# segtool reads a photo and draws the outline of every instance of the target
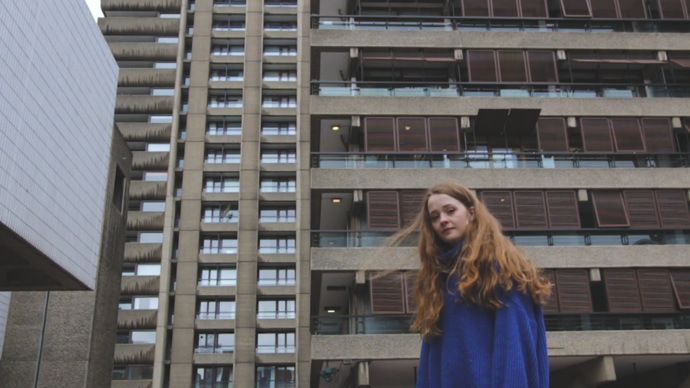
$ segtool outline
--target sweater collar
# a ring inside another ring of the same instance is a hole
[[[461,240],[458,244],[446,250],[442,250],[440,257],[446,268],[453,267],[457,258],[462,250],[464,246],[464,240]]]

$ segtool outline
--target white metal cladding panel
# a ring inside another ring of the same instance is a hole
[[[83,0],[34,0],[28,1],[0,0],[0,220],[89,287],[94,288],[99,253],[112,131],[118,68],[107,45]]]
[[[8,316],[11,292],[0,292],[0,360],[2,357],[2,352],[3,348],[6,329],[6,325]]]

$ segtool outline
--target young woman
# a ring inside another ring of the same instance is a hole
[[[411,225],[393,238],[393,245],[419,232],[418,251],[421,263],[415,291],[418,310],[412,329],[421,332],[423,341],[418,370],[417,388],[549,388],[549,372],[545,328],[541,306],[550,293],[550,284],[540,277],[539,271],[502,235],[500,225],[470,190],[455,182],[447,182],[431,188],[424,197],[422,211]]]

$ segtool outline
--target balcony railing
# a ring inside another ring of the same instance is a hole
[[[200,354],[215,354],[234,353],[234,346],[231,345],[225,346],[218,345],[220,346],[199,346],[194,349],[194,352]]]
[[[551,98],[683,98],[690,97],[690,85],[684,85],[653,83],[642,84],[624,83],[526,83],[468,82],[415,82],[329,81],[311,81],[311,94],[320,96],[337,97],[517,97],[526,98],[530,97]]]
[[[231,381],[211,381],[209,382],[193,382],[191,386],[191,388],[233,388],[233,382]]]
[[[339,169],[362,168],[455,168],[505,169],[530,168],[542,168],[546,169],[563,168],[678,168],[690,166],[690,153],[590,153],[536,152],[514,153],[482,152],[469,152],[461,153],[427,152],[406,152],[388,153],[366,152],[318,152],[312,153],[312,168]]]
[[[278,311],[280,312],[273,311],[269,311],[261,312],[261,311],[257,313],[257,319],[296,319],[296,311]]]
[[[357,15],[316,15],[311,17],[311,29],[346,30],[388,30],[467,31],[523,31],[546,32],[674,32],[690,32],[690,23],[686,20],[650,19],[584,19],[562,18],[497,18],[493,17],[437,16],[408,15],[404,16]]]
[[[197,319],[202,320],[228,320],[235,319],[235,312],[220,312],[218,313],[197,313]]]
[[[282,346],[282,345],[277,346],[273,345],[260,345],[262,346],[257,346],[256,351],[257,353],[264,354],[268,353],[270,354],[279,353],[277,354],[284,353],[295,353],[295,349],[296,349],[294,345],[286,345]]]
[[[576,230],[553,230],[549,229],[541,230],[506,230],[502,232],[517,246],[613,246],[636,245],[690,245],[690,229],[654,229],[608,228],[604,229],[584,228]],[[312,247],[338,248],[381,247],[388,238],[398,231],[392,230],[314,230],[312,234]],[[416,246],[416,239],[410,239],[401,246]]]

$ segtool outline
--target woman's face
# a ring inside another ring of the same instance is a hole
[[[434,194],[429,197],[427,207],[433,228],[439,238],[446,243],[451,244],[456,244],[462,239],[465,229],[474,216],[474,207],[468,209],[458,200],[446,194]]]

